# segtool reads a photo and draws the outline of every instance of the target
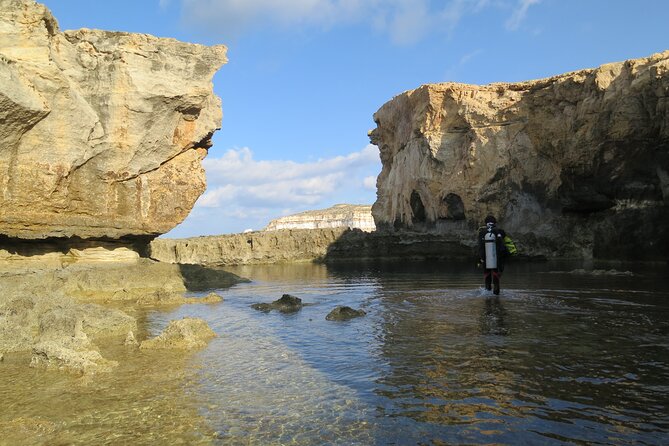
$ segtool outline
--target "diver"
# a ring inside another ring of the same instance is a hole
[[[483,266],[484,270],[484,281],[486,290],[492,290],[495,295],[500,294],[500,278],[504,268],[504,264],[507,256],[512,255],[516,253],[516,249],[512,241],[506,234],[504,230],[496,226],[496,220],[494,216],[488,215],[485,219],[485,226],[478,229],[478,237],[479,264]]]

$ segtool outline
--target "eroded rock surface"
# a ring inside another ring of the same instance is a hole
[[[226,60],[225,46],[209,47],[146,35],[84,29],[61,32],[55,19],[45,7],[31,0],[0,0],[0,235],[22,239],[42,239],[50,237],[117,238],[125,236],[154,236],[168,231],[185,218],[205,188],[205,177],[201,162],[211,144],[211,136],[221,123],[220,99],[213,94],[211,78]]]
[[[111,359],[103,357],[97,345],[121,344],[138,345],[133,333],[142,332],[138,319],[143,320],[147,307],[159,308],[187,303],[192,299],[183,297],[193,280],[189,273],[197,272],[197,277],[204,277],[207,284],[218,289],[230,286],[234,281],[235,275],[216,270],[210,277],[202,267],[190,265],[187,272],[178,265],[160,263],[141,258],[133,263],[79,262],[68,264],[24,260],[20,261],[0,262],[0,355],[10,353],[32,352],[31,366],[68,371],[80,375],[112,370],[117,364]],[[201,303],[210,303],[222,300],[219,295],[212,292],[209,296],[191,300]]]
[[[305,229],[266,231],[260,231],[242,234],[233,234],[217,236],[206,236],[183,239],[167,239],[159,238],[152,241],[150,245],[150,258],[164,262],[184,264],[225,265],[274,263],[302,261],[310,261],[324,258],[328,253],[329,247],[334,243],[348,230],[343,228],[309,230]]]
[[[669,120],[669,50],[646,58],[611,64],[539,80],[511,84],[469,85],[450,83],[426,85],[399,95],[383,106],[375,115],[376,129],[370,133],[371,141],[379,147],[383,168],[378,180],[377,200],[372,210],[378,229],[442,233],[462,231],[464,238],[481,223],[486,214],[495,214],[502,226],[520,240],[526,252],[548,256],[664,258],[669,251]]]
[[[366,312],[363,310],[357,310],[347,306],[337,306],[327,315],[325,319],[331,321],[344,321],[359,317],[365,316]]]
[[[180,320],[171,321],[163,332],[157,337],[143,341],[140,345],[140,349],[168,349],[189,350],[206,346],[209,340],[217,336],[204,320],[197,318],[184,318]]]
[[[250,306],[258,311],[269,312],[273,310],[276,310],[282,313],[294,313],[300,311],[303,306],[302,300],[295,296],[288,294],[283,294],[281,298],[271,303],[257,303]]]

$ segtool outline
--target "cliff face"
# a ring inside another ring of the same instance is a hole
[[[380,149],[383,168],[378,181],[377,199],[372,210],[377,227],[384,229],[408,229],[426,232],[468,231],[480,224],[486,214],[495,214],[503,227],[520,238],[532,254],[608,257],[640,257],[663,258],[669,250],[669,57],[669,51],[646,58],[611,64],[545,79],[520,83],[479,86],[449,83],[428,85],[403,93],[384,105],[374,116],[377,127],[369,137]]]
[[[90,30],[60,32],[56,21],[45,7],[30,0],[0,0],[0,235],[25,239],[39,239],[51,237],[112,238],[161,234],[168,231],[184,219],[206,186],[201,161],[207,152],[213,132],[220,127],[222,115],[220,101],[213,93],[211,79],[226,59],[224,46],[206,47],[148,35]]]
[[[311,261],[325,257],[329,247],[339,239],[346,230],[345,228],[332,229],[264,231],[216,236],[207,236],[183,239],[167,239],[159,238],[152,241],[150,245],[150,257],[161,262],[185,264],[195,264],[215,266]]]
[[[314,229],[341,228],[360,229],[364,231],[371,231],[375,230],[375,226],[371,211],[371,206],[367,205],[355,205],[339,204],[330,208],[321,210],[308,211],[272,220],[264,230],[271,231],[285,229]]]

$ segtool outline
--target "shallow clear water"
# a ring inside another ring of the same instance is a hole
[[[601,275],[568,273],[582,265],[514,263],[507,266],[499,299],[482,289],[482,275],[467,265],[432,263],[382,263],[332,266],[306,264],[238,267],[228,269],[253,281],[220,291],[223,303],[187,305],[170,312],[154,311],[142,316],[149,334],[157,334],[173,319],[189,316],[203,317],[219,335],[205,349],[180,359],[161,352],[130,352],[117,346],[102,353],[122,363],[116,372],[86,381],[58,373],[24,368],[14,357],[1,364],[0,444],[15,434],[27,444],[306,444],[376,445],[453,444],[669,444],[669,270],[666,265],[604,265],[634,275]],[[252,303],[274,301],[287,292],[309,304],[296,314],[265,313],[249,308]],[[338,304],[365,309],[367,316],[345,322],[325,321],[326,314]]]
[[[201,366],[192,390],[201,404],[201,414],[218,434],[219,443],[284,444],[667,444],[669,437],[669,296],[666,266],[642,267],[631,276],[558,273],[573,266],[509,264],[499,299],[482,289],[480,273],[459,265],[424,263],[341,266],[306,265],[241,267],[232,271],[254,280],[220,292],[226,301],[215,306],[184,307],[171,314],[152,315],[153,330],[159,330],[168,320],[185,315],[203,316],[220,336],[197,356]],[[249,308],[252,303],[273,301],[285,293],[296,295],[309,305],[296,314],[264,313]],[[325,321],[326,314],[338,304],[366,310],[368,316],[346,322]]]

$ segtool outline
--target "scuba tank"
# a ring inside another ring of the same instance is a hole
[[[496,236],[491,230],[487,230],[489,231],[484,235],[485,255],[485,269],[497,269],[497,255]]]

